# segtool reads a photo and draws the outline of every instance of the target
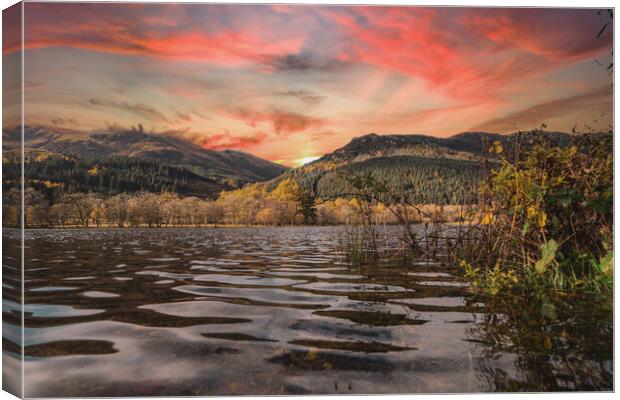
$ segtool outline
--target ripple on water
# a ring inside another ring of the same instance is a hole
[[[342,350],[354,352],[369,353],[384,353],[398,351],[403,351],[418,350],[414,347],[410,347],[398,346],[387,343],[383,343],[374,341],[370,342],[358,341],[345,341],[319,340],[303,339],[301,340],[295,340],[288,342],[291,344],[313,348],[332,350]]]
[[[218,287],[215,297],[236,299],[267,303],[274,306],[292,306],[297,305],[314,306],[324,308],[328,302],[333,300],[333,297],[316,295],[308,293],[303,293],[272,288],[268,290],[249,288],[236,288]],[[209,287],[194,285],[175,286],[174,290],[200,296],[208,296],[214,294],[213,288]]]
[[[117,294],[108,292],[100,291],[87,291],[82,294],[86,297],[95,298],[109,298],[118,297],[121,295]]]
[[[154,282],[154,284],[171,284],[176,282],[176,281],[168,279],[163,279],[165,280],[159,280]]]
[[[162,278],[166,278],[176,280],[190,279],[196,276],[197,275],[186,273],[175,273],[163,271],[158,273],[158,276]]]
[[[426,323],[429,321],[423,319],[411,318],[406,314],[398,314],[382,312],[361,311],[345,310],[321,310],[313,312],[316,315],[333,318],[348,320],[352,322],[372,326],[382,326],[405,325],[421,325]]]
[[[134,250],[133,252],[138,255],[145,255],[150,253],[152,251],[148,250]]]
[[[579,383],[562,369],[563,346],[575,344],[576,356],[593,363],[592,354],[578,349],[590,345],[570,331],[567,338],[551,335],[552,348],[527,348],[528,353],[510,354],[500,351],[490,358],[500,340],[513,352],[520,344],[511,340],[512,332],[535,334],[527,324],[512,325],[510,313],[502,316],[496,308],[477,303],[456,268],[425,261],[411,265],[394,260],[354,266],[335,254],[341,231],[316,227],[296,228],[201,229],[35,230],[26,254],[29,268],[24,272],[28,299],[36,303],[26,305],[27,354],[33,387],[55,390],[54,397],[142,394],[286,394],[308,392],[354,393],[469,390],[484,391],[498,383],[497,376],[508,377],[508,384],[520,385],[512,377],[544,371],[559,372],[543,383],[573,390]],[[18,344],[22,327],[15,324],[21,305],[7,299],[2,303],[8,340]],[[608,345],[589,323],[588,339],[594,335],[596,350],[613,377],[611,358],[605,359]],[[613,386],[595,381],[602,368],[595,366],[580,376],[607,390]],[[539,354],[548,354],[553,364],[542,361],[543,368],[529,367],[541,361]],[[134,373],[145,365],[153,366],[147,375]],[[167,378],[154,387],[154,376]],[[541,320],[555,330],[556,321]],[[522,355],[525,362],[517,365],[513,359]],[[79,387],[64,383],[80,381]]]
[[[300,280],[277,278],[272,278],[259,276],[237,275],[211,274],[204,274],[193,277],[193,280],[203,282],[214,282],[235,285],[258,286],[286,286],[300,282]]]
[[[454,275],[444,272],[409,272],[406,274],[410,276],[429,277],[454,277]]]
[[[460,288],[469,287],[470,285],[469,283],[460,281],[420,281],[416,282],[416,284],[424,286],[433,286],[452,287],[456,287]]]
[[[299,277],[317,279],[323,279],[327,280],[331,279],[352,280],[357,280],[364,279],[364,275],[355,275],[343,273],[341,274],[337,273],[321,272],[306,271],[302,269],[292,271],[276,270],[269,270],[267,275],[280,276],[284,276]]]
[[[119,351],[114,348],[114,343],[108,341],[96,340],[63,340],[30,345],[24,347],[24,355],[28,357],[34,357],[38,358],[77,355],[97,355],[117,353]]]
[[[24,308],[24,313],[30,313],[34,317],[61,317],[84,316],[97,314],[105,312],[105,310],[95,309],[78,309],[71,306],[44,304],[26,304]]]
[[[299,265],[291,264],[279,264],[287,267],[281,268],[275,267],[270,269],[271,271],[282,272],[299,272],[312,273],[316,272],[320,273],[322,272],[337,271],[349,271],[349,268],[335,267],[326,267],[322,268],[310,267],[304,266],[303,264]]]
[[[462,297],[429,297],[427,298],[413,298],[393,300],[392,302],[396,303],[407,304],[412,304],[427,305],[445,307],[462,307],[466,305],[466,300]]]
[[[70,291],[80,289],[76,287],[51,286],[46,286],[44,287],[39,287],[30,289],[31,292],[46,292],[65,291]]]
[[[83,277],[68,277],[63,279],[63,280],[68,281],[88,280],[94,279],[96,277],[94,276],[85,276]]]
[[[157,257],[155,258],[149,258],[149,260],[159,262],[164,262],[177,261],[181,259],[177,257]]]
[[[238,260],[221,258],[221,259],[194,260],[189,263],[193,265],[192,269],[198,269],[202,267],[221,266],[225,267],[229,266],[233,266],[240,265],[240,263]]]
[[[401,292],[406,291],[406,289],[398,286],[367,283],[345,283],[317,282],[311,282],[311,283],[295,285],[295,288],[300,288],[312,290],[323,291],[348,292]]]
[[[277,340],[268,339],[268,338],[255,337],[255,336],[242,333],[230,332],[216,332],[214,333],[202,333],[201,335],[208,338],[212,338],[219,339],[235,341],[247,341],[268,342],[277,342]]]

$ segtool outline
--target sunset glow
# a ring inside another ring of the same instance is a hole
[[[382,134],[413,133],[448,136],[471,129],[503,133],[537,127],[544,122],[550,130],[570,131],[576,125],[577,129],[610,130],[612,96],[611,77],[606,68],[611,59],[612,28],[597,36],[608,15],[594,10],[547,9],[300,6],[185,4],[25,3],[25,96],[28,103],[26,123],[83,131],[100,130],[112,125],[126,127],[142,124],[148,130],[183,136],[208,149],[240,149],[261,157],[291,165],[302,165],[347,143],[351,138],[372,132]],[[16,57],[20,43],[8,41],[4,48],[5,57]],[[312,144],[312,156],[308,156],[308,143]]]
[[[295,166],[299,166],[304,165],[317,160],[321,157],[319,156],[311,156],[307,157],[303,157],[299,159],[295,160]]]

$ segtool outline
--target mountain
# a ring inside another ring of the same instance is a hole
[[[466,132],[445,138],[440,138],[422,135],[379,135],[372,133],[352,139],[349,143],[311,163],[287,172],[281,177],[267,183],[268,187],[275,187],[284,177],[292,176],[299,182],[303,189],[318,198],[332,198],[352,190],[347,180],[347,176],[370,173],[376,179],[389,185],[394,193],[408,192],[411,201],[418,203],[451,204],[470,203],[476,202],[477,190],[483,175],[483,160],[486,147],[495,141],[502,143],[507,149],[517,136],[480,132]],[[570,135],[558,132],[540,132],[562,144],[567,143]]]
[[[173,190],[185,195],[194,195],[211,198],[221,191],[239,187],[249,182],[265,181],[281,175],[288,168],[244,152],[231,150],[217,151],[203,148],[187,140],[169,135],[147,133],[136,130],[88,133],[31,126],[24,128],[24,142],[29,170],[33,180],[62,183],[66,186],[73,185],[75,191],[97,191],[110,193],[145,190],[150,191]],[[3,132],[4,149],[19,148],[21,133],[19,129],[8,129]],[[66,182],[57,182],[64,178]]]
[[[495,141],[499,141],[506,146],[510,146],[518,134],[503,135],[495,133],[477,132],[464,132],[445,138],[414,134],[410,135],[379,135],[372,133],[352,139],[347,145],[315,161],[314,163],[330,162],[339,163],[354,163],[364,161],[368,159],[398,156],[409,156],[436,159],[436,158],[458,160],[479,161],[484,153],[485,147]],[[560,132],[551,132],[544,131],[536,133],[555,140],[562,145],[568,142],[570,135]]]
[[[25,147],[53,152],[81,158],[96,157],[104,158],[111,157],[124,157],[160,160],[172,165],[186,168],[200,175],[218,180],[237,180],[242,183],[268,180],[278,176],[288,168],[240,151],[216,151],[203,148],[187,140],[169,135],[147,133],[134,130],[86,133],[56,130],[40,127],[27,126],[24,131]],[[10,143],[19,143],[19,129],[4,131],[4,140]]]
[[[79,192],[96,192],[111,196],[117,193],[143,191],[158,192],[171,191],[185,196],[216,197],[221,191],[238,188],[249,182],[259,182],[271,191],[286,177],[294,177],[305,192],[322,199],[333,198],[351,191],[347,176],[370,173],[378,180],[387,183],[394,193],[407,193],[411,201],[419,203],[449,204],[472,203],[477,200],[478,187],[484,174],[483,165],[487,146],[495,141],[502,143],[505,149],[510,149],[517,134],[508,135],[480,132],[467,132],[444,138],[421,135],[380,135],[373,133],[355,138],[341,148],[297,169],[290,169],[243,152],[230,150],[220,151],[209,150],[176,136],[147,133],[137,130],[87,133],[31,126],[25,129],[26,163],[25,168],[28,185],[44,193],[52,200],[60,191]],[[5,148],[19,148],[21,134],[19,130],[7,130],[3,134]],[[560,146],[569,142],[570,135],[559,132],[537,132],[556,141]]]
[[[456,135],[449,138],[440,138],[422,135],[378,135],[373,133],[352,139],[348,144],[330,154],[324,156],[314,162],[318,164],[326,162],[343,163],[351,163],[362,162],[369,159],[399,156],[412,156],[424,158],[438,158],[460,160],[478,160],[481,154],[483,140],[502,140],[503,136],[498,134],[491,134],[479,132],[469,132]]]

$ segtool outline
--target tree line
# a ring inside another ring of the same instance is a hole
[[[155,193],[171,192],[186,196],[197,195],[201,197],[215,197],[222,190],[234,187],[226,182],[197,174],[184,167],[172,165],[162,160],[144,158],[102,157],[91,156],[79,158],[30,149],[24,155],[24,174],[26,185],[42,193],[50,203],[55,203],[65,193],[95,193],[108,197],[124,193],[150,192]],[[21,158],[18,152],[3,152],[3,191],[16,187],[21,173]]]
[[[93,192],[60,193],[52,203],[43,192],[31,187],[24,191],[25,221],[27,227],[166,227],[235,225],[239,226],[260,225],[276,226],[291,225],[327,225],[360,224],[370,206],[373,220],[378,224],[392,224],[400,222],[381,202],[371,202],[352,196],[347,196],[321,200],[308,196],[294,178],[290,177],[283,180],[271,191],[265,185],[253,184],[237,190],[222,192],[216,200],[200,198],[193,196],[182,197],[172,192],[152,193],[148,192],[124,193],[108,196]],[[444,205],[423,205],[420,212],[411,212],[410,221],[422,221],[430,214],[437,220],[455,221],[465,219],[472,208]],[[3,211],[3,223],[7,226],[20,226],[20,191],[15,187],[4,192]]]
[[[370,159],[340,166],[327,163],[306,166],[296,170],[290,171],[287,175],[296,178],[303,190],[323,199],[336,197],[344,192],[349,192],[353,189],[347,177],[367,174],[371,174],[375,180],[384,182],[389,186],[390,192],[407,194],[408,201],[418,204],[456,205],[463,204],[476,204],[478,197],[478,188],[484,176],[484,172],[481,163],[467,160],[435,159],[412,156],[389,156]]]

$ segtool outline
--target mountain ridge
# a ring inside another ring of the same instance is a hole
[[[505,134],[481,132],[477,131],[469,131],[460,133],[444,138],[421,134],[383,134],[371,133],[355,137],[343,146],[306,165],[318,164],[326,162],[360,162],[372,158],[396,156],[414,156],[426,158],[433,158],[437,157],[451,159],[458,159],[474,161],[480,159],[484,150],[483,146],[485,140],[489,143],[496,140],[505,143],[513,139],[518,133]],[[549,136],[554,137],[563,142],[568,140],[569,134],[561,132],[553,132],[545,131],[540,133]]]
[[[346,176],[362,173],[370,173],[378,180],[385,183],[396,193],[411,192],[411,201],[423,204],[471,204],[477,202],[477,188],[484,175],[483,160],[488,159],[487,146],[498,140],[506,150],[510,148],[520,133],[504,134],[480,132],[463,132],[444,138],[417,134],[381,135],[371,133],[353,138],[348,143],[312,162],[286,172],[282,175],[264,184],[270,190],[274,188],[284,179],[291,177],[296,179],[304,191],[319,199],[339,197],[340,193],[352,192]],[[571,135],[561,132],[537,132],[555,140],[561,146],[569,142]],[[490,161],[496,158],[491,155]]]
[[[444,204],[475,201],[475,190],[482,175],[482,162],[486,157],[486,146],[498,139],[508,149],[516,135],[480,132],[463,132],[444,138],[418,134],[379,134],[371,133],[353,138],[343,146],[310,163],[294,169],[290,169],[255,156],[247,152],[232,149],[219,151],[207,149],[185,139],[169,135],[144,132],[140,129],[87,132],[58,130],[37,126],[27,126],[24,131],[29,178],[61,183],[75,191],[92,191],[111,194],[126,191],[172,191],[184,195],[216,198],[220,192],[239,188],[255,182],[271,191],[287,177],[294,177],[305,192],[320,198],[337,196],[347,184],[343,176],[358,173],[369,173],[394,186],[394,190],[415,190],[415,202]],[[21,129],[3,131],[4,147],[17,147],[21,138]],[[559,132],[541,132],[566,144],[571,135]],[[43,156],[33,152],[50,152]],[[71,179],[78,180],[74,186]],[[95,176],[91,171],[99,171]],[[48,188],[40,188],[51,193]]]
[[[245,152],[230,150],[219,151],[206,149],[185,139],[163,134],[149,133],[138,130],[79,132],[81,131],[58,130],[40,126],[25,126],[24,131],[25,147],[72,156],[82,159],[95,157],[103,159],[111,157],[122,157],[158,160],[187,169],[199,175],[227,183],[239,182],[231,186],[240,186],[246,183],[272,179],[285,172],[288,168]],[[20,129],[3,130],[3,139],[6,149],[17,146],[21,137]]]

